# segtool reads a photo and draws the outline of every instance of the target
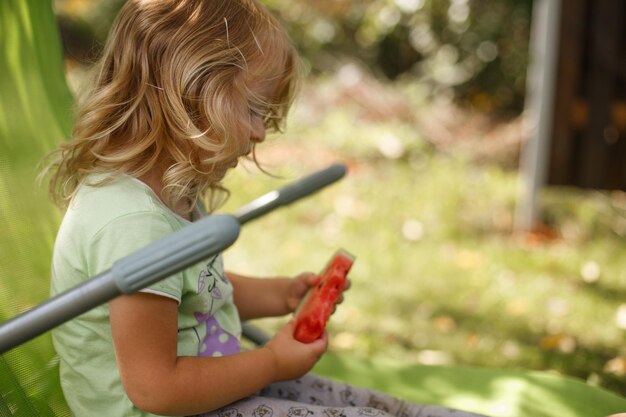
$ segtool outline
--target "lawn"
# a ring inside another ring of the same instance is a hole
[[[350,170],[346,179],[312,197],[247,225],[225,259],[233,270],[265,276],[320,270],[336,248],[343,247],[358,256],[351,274],[353,286],[330,323],[331,350],[363,356],[391,358],[426,364],[459,364],[503,368],[547,370],[573,376],[626,395],[626,243],[626,193],[547,188],[542,196],[542,213],[546,226],[532,234],[513,233],[520,178],[515,163],[519,148],[519,120],[488,124],[483,116],[467,114],[448,103],[429,103],[416,85],[383,86],[366,79],[357,87],[329,77],[305,88],[289,123],[287,135],[269,138],[257,151],[262,166],[277,177],[264,176],[252,163],[244,164],[227,177],[226,183],[233,195],[220,211],[228,212],[261,194],[335,161],[344,161]],[[267,320],[259,324],[272,332],[283,320]]]

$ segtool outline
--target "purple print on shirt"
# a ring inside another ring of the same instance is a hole
[[[201,342],[197,356],[214,357],[230,355],[240,352],[240,344],[238,339],[225,331],[219,324],[216,319],[208,314],[195,313],[195,316],[199,323],[206,322],[206,337]]]

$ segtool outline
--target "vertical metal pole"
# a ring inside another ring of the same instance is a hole
[[[554,115],[555,86],[558,67],[561,0],[536,0],[533,5],[532,26],[530,41],[530,64],[527,77],[527,92],[524,113],[524,131],[527,141],[521,156],[520,188],[515,223],[516,232],[528,232],[538,223],[540,193],[542,188],[546,183]]]

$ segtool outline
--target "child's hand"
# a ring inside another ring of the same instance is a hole
[[[289,311],[294,312],[309,289],[318,284],[321,277],[320,276],[310,272],[306,272],[300,274],[292,279],[287,289],[286,302]],[[344,287],[344,292],[350,288],[351,284],[348,278]],[[343,294],[338,300],[336,304],[340,304],[344,299]]]
[[[289,281],[285,301],[287,305],[288,311],[293,312],[296,310],[302,299],[310,288],[316,285],[319,281],[320,277],[312,272],[306,272],[298,275]]]
[[[319,339],[311,343],[306,344],[295,340],[293,336],[295,328],[295,320],[292,319],[264,346],[271,351],[274,357],[276,366],[274,381],[281,381],[297,379],[310,371],[326,350],[328,346],[328,339],[326,333]]]

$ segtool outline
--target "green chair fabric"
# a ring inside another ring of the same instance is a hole
[[[61,216],[48,200],[45,189],[36,186],[37,165],[44,154],[67,135],[71,129],[73,100],[65,81],[59,33],[50,1],[28,0],[2,0],[0,4],[0,263],[0,322],[13,316],[46,299],[48,294],[51,247]],[[59,386],[58,371],[49,335],[44,335],[0,356],[0,416],[70,416]]]
[[[44,154],[70,134],[72,114],[72,98],[65,81],[58,31],[50,0],[2,0],[0,4],[0,221],[2,226],[0,234],[0,323],[44,300],[48,297],[49,263],[54,236],[60,220],[60,214],[49,202],[44,189],[36,187],[36,165]],[[626,399],[574,379],[543,373],[451,367],[432,367],[350,357],[327,354],[314,370],[318,374],[387,392],[417,402],[461,408],[496,416],[535,417],[600,417],[626,410]],[[70,416],[60,389],[57,362],[48,333],[0,356],[0,417]]]
[[[542,372],[506,370],[451,366],[431,366],[401,363],[391,360],[375,360],[343,355],[326,354],[314,370],[317,374],[385,392],[418,403],[439,405],[471,411],[495,417],[603,417],[620,412],[626,412],[626,399],[600,388],[591,386],[578,379]]]

